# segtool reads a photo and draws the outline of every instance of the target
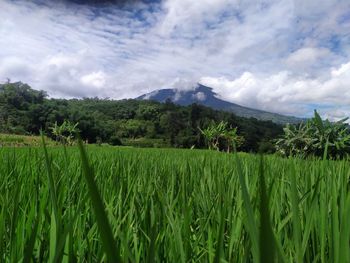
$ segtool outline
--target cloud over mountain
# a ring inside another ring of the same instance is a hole
[[[325,115],[337,118],[350,113],[350,94],[347,87],[350,80],[350,3],[346,0],[326,0],[322,1],[298,0],[249,1],[243,0],[204,0],[127,1],[121,5],[115,1],[91,2],[83,5],[77,1],[48,1],[0,0],[0,81],[9,78],[26,82],[36,88],[47,90],[52,97],[76,97],[93,96],[119,98],[135,97],[159,88],[188,88],[199,81],[208,86],[212,86],[219,96],[236,103],[269,111],[306,116],[316,107]]]

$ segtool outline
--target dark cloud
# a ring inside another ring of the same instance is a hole
[[[62,0],[62,2],[74,4],[85,5],[92,5],[96,6],[103,5],[103,6],[108,4],[113,5],[130,5],[142,3],[145,4],[151,4],[157,2],[161,2],[157,0],[156,1],[154,0]],[[57,2],[58,1],[52,0],[53,2]]]
[[[25,2],[30,3],[32,3],[41,6],[47,6],[51,8],[55,8],[62,4],[66,5],[66,7],[74,7],[74,8],[78,6],[91,7],[97,8],[100,7],[104,8],[105,7],[111,6],[119,8],[127,7],[131,8],[138,5],[142,4],[144,6],[149,5],[158,4],[163,2],[163,0],[28,0]],[[21,0],[17,4],[21,4]]]
[[[94,4],[125,4],[129,3],[142,2],[142,0],[65,0],[65,2],[69,2],[79,4],[85,4],[89,5]]]

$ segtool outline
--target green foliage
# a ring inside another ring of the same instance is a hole
[[[305,157],[310,155],[319,156],[317,157],[341,158],[350,153],[350,133],[349,126],[345,122],[348,118],[335,122],[331,122],[328,120],[323,121],[316,110],[313,118],[309,120],[304,124],[302,123],[297,126],[287,125],[284,129],[284,136],[276,142],[276,147],[279,153],[286,156],[298,156]]]
[[[116,263],[121,262],[118,249],[114,239],[113,233],[106,213],[104,205],[97,186],[95,181],[93,169],[90,166],[86,152],[83,145],[83,143],[80,139],[78,142],[79,150],[81,155],[83,171],[84,177],[88,187],[89,195],[95,215],[97,223],[101,237],[103,248],[107,256],[107,261]]]
[[[264,141],[260,143],[259,144],[259,152],[262,153],[271,154],[275,153],[276,149],[276,148],[273,142],[269,141]]]
[[[237,134],[237,127],[233,128],[229,128],[227,122],[221,121],[221,122],[217,124],[213,123],[203,130],[199,128],[200,131],[205,138],[209,149],[214,149],[218,151],[220,150],[220,143],[224,145],[228,153],[229,152],[235,147],[238,148],[244,143],[244,137]]]
[[[50,128],[52,132],[52,133],[56,139],[56,141],[66,145],[73,145],[74,143],[74,139],[77,133],[78,133],[78,128],[77,130],[78,123],[74,124],[69,121],[64,120],[64,122],[60,125],[57,124],[57,122],[55,122],[54,126]]]
[[[269,155],[262,160],[260,156],[247,154],[225,154],[215,151],[168,149],[143,149],[115,147],[80,146],[80,152],[77,147],[17,148],[0,148],[0,172],[2,179],[0,186],[0,262],[114,262],[118,260],[122,262],[244,262],[350,262],[350,227],[348,221],[350,214],[350,195],[348,188],[350,169],[348,160],[337,161],[314,159],[305,160],[294,158],[285,159]]]
[[[27,85],[20,82],[15,83],[8,83],[1,85],[0,83],[0,132],[7,133],[24,134],[32,129],[32,121],[36,116],[36,105],[42,104],[47,94],[43,91],[37,91],[32,89]],[[40,129],[36,131],[38,133]]]
[[[161,103],[139,100],[123,100],[117,101],[105,99],[91,98],[64,100],[66,99],[47,99],[45,92],[33,90],[27,85],[19,82],[0,85],[0,132],[13,134],[38,135],[41,129],[51,138],[61,140],[67,144],[66,140],[56,135],[52,129],[56,125],[62,125],[65,121],[73,124],[78,123],[77,127],[83,140],[92,143],[114,143],[111,137],[118,138],[122,141],[142,141],[151,139],[166,142],[166,143],[151,144],[158,147],[197,148],[205,148],[206,146],[203,136],[197,127],[208,127],[212,122],[217,123],[223,122],[227,123],[227,127],[237,127],[236,133],[245,138],[240,147],[241,151],[257,152],[261,142],[268,142],[278,137],[282,132],[282,126],[275,124],[270,121],[261,121],[238,117],[231,113],[222,111],[216,111],[210,108],[195,104],[185,107],[176,105],[171,102]],[[219,149],[228,149],[228,139],[236,134],[228,134],[225,140],[223,135],[219,142]]]
[[[119,137],[118,137],[114,135],[112,136],[111,137],[108,143],[113,146],[118,146],[122,145],[122,142]]]
[[[170,147],[170,143],[167,140],[163,139],[159,139],[143,138],[140,138],[136,139],[123,139],[122,144],[123,142],[123,145],[135,147],[146,148],[165,148]]]
[[[0,147],[13,147],[32,146],[42,146],[41,139],[39,136],[27,136],[23,135],[5,134],[1,134],[0,132]],[[48,138],[46,138],[47,144],[52,145],[56,143]]]

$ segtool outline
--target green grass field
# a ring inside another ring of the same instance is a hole
[[[40,136],[28,136],[24,135],[6,134],[0,133],[0,147],[13,147],[34,146],[40,146],[42,145],[41,138]],[[55,145],[55,142],[50,139],[46,137],[45,139],[47,144],[50,145]]]
[[[78,147],[71,147],[65,151],[62,147],[48,148],[47,159],[43,148],[0,148],[0,262],[219,262],[319,262],[350,262],[349,238],[350,234],[350,204],[349,185],[350,169],[348,161],[334,161],[283,159],[273,156],[264,156],[263,168],[258,155],[241,154],[237,155],[197,150],[117,148],[89,146],[86,151],[92,169],[84,165]],[[101,198],[94,192],[96,184]],[[106,210],[101,206],[101,199]]]

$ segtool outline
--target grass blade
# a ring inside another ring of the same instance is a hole
[[[259,235],[256,222],[255,221],[254,213],[253,208],[251,204],[247,186],[245,180],[243,172],[242,165],[237,153],[235,153],[235,162],[237,167],[239,180],[241,187],[244,204],[244,207],[247,214],[247,225],[251,240],[252,244],[253,256],[254,262],[259,262]]]
[[[268,199],[266,187],[264,171],[263,162],[263,158],[261,155],[260,160],[259,175],[260,181],[260,233],[259,237],[260,237],[259,241],[260,253],[260,262],[265,263],[270,263],[275,262],[276,257],[275,242],[272,228],[270,220],[269,208],[268,203]]]
[[[30,237],[26,244],[24,254],[23,263],[29,263],[31,262],[31,258],[34,250],[36,235],[37,235],[40,218],[38,214],[37,216],[34,223],[34,224]]]
[[[94,178],[94,174],[92,169],[89,164],[86,152],[82,142],[79,138],[78,144],[81,156],[84,177],[88,186],[89,195],[95,215],[97,223],[101,237],[103,247],[107,257],[108,262],[121,262],[120,256],[118,254],[118,249],[115,242],[110,224],[109,223],[107,216],[102,199],[100,195]]]

